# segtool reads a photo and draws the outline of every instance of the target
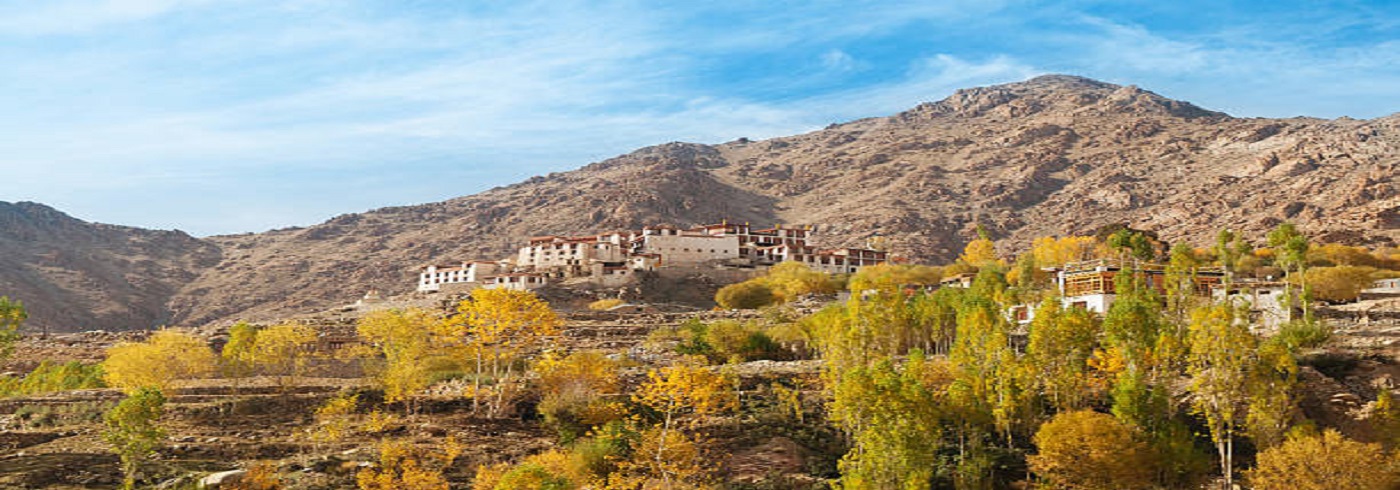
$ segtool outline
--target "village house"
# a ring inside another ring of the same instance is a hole
[[[1056,270],[1056,281],[1065,306],[1070,307],[1080,307],[1102,314],[1107,312],[1116,298],[1115,278],[1125,267],[1121,261],[1109,259],[1096,260],[1067,264],[1064,268]],[[1165,267],[1157,264],[1141,263],[1133,265],[1132,269],[1142,284],[1155,290],[1160,294],[1165,294],[1166,278]],[[1210,268],[1197,270],[1193,277],[1195,294],[1202,296],[1210,296],[1212,287],[1223,282],[1224,270]]]
[[[1063,306],[1069,308],[1080,308],[1100,314],[1106,314],[1118,296],[1115,281],[1117,276],[1126,268],[1122,261],[1111,259],[1099,259],[1067,264],[1063,267],[1042,269],[1054,274],[1055,281]],[[1137,263],[1130,267],[1144,286],[1156,290],[1158,294],[1165,295],[1166,279],[1165,267],[1159,264]],[[1225,272],[1217,268],[1197,269],[1193,277],[1194,282],[1193,293],[1199,296],[1210,297],[1215,287],[1223,282]],[[1035,305],[1017,305],[1009,308],[1008,315],[1015,323],[1025,324],[1033,321]],[[962,287],[970,287],[971,275],[962,275],[944,281],[945,286],[952,285]]]
[[[809,227],[777,227],[753,230],[748,224],[722,223],[685,228],[666,225],[647,226],[638,231],[614,232],[583,236],[540,236],[532,238],[511,257],[497,262],[475,261],[453,266],[428,265],[420,271],[418,292],[438,292],[446,287],[534,289],[556,281],[584,282],[598,287],[616,287],[635,282],[637,273],[672,268],[725,268],[758,269],[789,261],[801,262],[818,271],[830,273],[853,273],[864,267],[883,263],[890,259],[885,251],[851,248],[829,250],[819,249],[806,243],[813,230]]]

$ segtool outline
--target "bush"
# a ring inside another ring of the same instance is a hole
[[[588,305],[588,309],[596,311],[606,311],[626,303],[623,300],[614,298],[608,299],[601,299],[593,302]]]
[[[1276,341],[1282,342],[1292,350],[1303,348],[1314,348],[1323,345],[1332,336],[1332,330],[1326,323],[1320,320],[1309,321],[1305,320],[1296,320],[1283,324],[1275,337]]]
[[[1040,453],[1027,458],[1032,471],[1057,488],[1096,490],[1151,488],[1152,469],[1151,454],[1146,443],[1141,440],[1137,431],[1110,415],[1086,410],[1062,413],[1043,425],[1033,438]]]
[[[608,399],[620,390],[619,367],[618,363],[597,352],[577,352],[561,359],[548,355],[535,364],[534,370],[539,376],[537,383],[542,397],[536,409],[544,419],[544,423],[555,431],[562,443],[572,443],[593,427],[624,418],[626,414],[621,404]]]
[[[653,342],[668,340],[678,341],[674,350],[680,354],[691,356],[704,356],[710,363],[741,362],[766,359],[771,360],[784,360],[793,358],[792,353],[781,346],[755,324],[747,324],[734,321],[721,321],[709,324],[692,319],[674,329],[654,331],[649,340]]]
[[[761,282],[752,280],[726,286],[718,291],[715,297],[716,303],[723,308],[730,309],[755,309],[776,303],[778,299],[771,288]]]
[[[1332,429],[1318,436],[1294,437],[1282,444],[1259,454],[1257,467],[1247,473],[1250,482],[1256,490],[1288,489],[1293,490],[1360,489],[1390,489],[1400,485],[1400,476],[1393,460],[1387,456],[1379,444],[1367,444],[1347,439]]]
[[[1369,287],[1374,282],[1373,275],[1377,270],[1371,267],[1355,266],[1337,266],[1335,267],[1320,267],[1309,269],[1306,274],[1306,280],[1315,299],[1330,302],[1347,302],[1356,300],[1359,296],[1360,291]]]
[[[41,394],[73,390],[106,387],[102,380],[103,370],[99,364],[85,364],[75,361],[64,363],[45,361],[24,377],[0,377],[0,397]]]

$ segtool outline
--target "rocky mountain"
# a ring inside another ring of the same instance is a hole
[[[175,313],[168,308],[169,301],[183,286],[217,263],[221,256],[217,246],[177,231],[156,231],[84,222],[41,204],[0,202],[0,294],[24,301],[30,316],[28,324],[38,331],[46,329],[56,332],[89,329],[117,329],[154,328],[170,322]]]
[[[828,246],[861,244],[874,235],[884,236],[895,252],[920,261],[944,261],[956,256],[978,223],[990,229],[1008,253],[1038,236],[1089,232],[1115,222],[1158,231],[1164,239],[1205,242],[1223,226],[1257,237],[1282,220],[1291,220],[1320,240],[1393,246],[1400,238],[1400,193],[1395,179],[1400,161],[1400,115],[1370,120],[1276,119],[1236,118],[1139,89],[1070,76],[1051,75],[1011,84],[969,89],[893,116],[859,120],[800,135],[757,141],[742,139],[718,145],[672,143],[646,148],[609,160],[448,201],[344,215],[312,227],[207,238],[185,273],[195,276],[167,298],[166,310],[181,324],[273,316],[347,303],[371,288],[391,293],[410,290],[420,264],[502,256],[532,235],[594,232],[660,223],[684,225],[729,219],[764,224],[778,222],[816,225]],[[204,266],[210,248],[220,251],[217,263]]]

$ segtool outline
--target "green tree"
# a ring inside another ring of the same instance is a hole
[[[161,417],[166,400],[160,390],[152,388],[140,388],[132,393],[112,409],[104,414],[105,431],[102,436],[112,446],[112,450],[120,457],[124,476],[123,488],[128,489],[134,488],[137,474],[141,464],[153,454],[165,437],[165,431],[157,425],[157,420]]]
[[[22,303],[17,300],[12,300],[4,296],[0,296],[0,364],[11,356],[20,337],[19,331],[27,317],[27,313]]]
[[[1112,248],[1118,250],[1121,255],[1145,261],[1153,260],[1156,254],[1155,246],[1151,237],[1142,232],[1126,228],[1122,228],[1108,237],[1107,244]]]
[[[1282,443],[1296,412],[1293,391],[1297,383],[1298,369],[1293,353],[1282,340],[1271,339],[1264,342],[1256,342],[1258,347],[1253,357],[1255,361],[1248,374],[1248,401],[1246,417],[1246,433],[1259,449],[1267,449]]]
[[[1267,238],[1269,245],[1275,249],[1277,265],[1285,270],[1285,296],[1282,300],[1291,309],[1294,303],[1302,305],[1304,320],[1311,320],[1309,304],[1311,298],[1308,297],[1307,255],[1310,248],[1309,240],[1297,230],[1296,226],[1290,222],[1283,222],[1268,233]],[[1301,294],[1295,293],[1293,283],[1300,284]]]
[[[1227,486],[1233,483],[1234,441],[1247,414],[1247,407],[1244,401],[1248,399],[1250,371],[1255,364],[1256,341],[1245,322],[1238,321],[1233,308],[1226,305],[1214,305],[1194,311],[1191,325],[1189,372],[1191,376],[1190,389],[1195,410],[1204,418],[1219,458],[1222,472]]]
[[[941,394],[945,391],[949,376],[946,367],[928,362],[916,351],[903,366],[897,366],[887,357],[870,366],[858,368],[845,373],[835,389],[830,407],[831,417],[852,439],[852,447],[839,463],[841,477],[838,488],[849,490],[868,489],[903,489],[912,490],[929,488],[938,466],[938,459]]]

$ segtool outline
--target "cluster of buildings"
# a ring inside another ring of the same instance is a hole
[[[514,256],[495,261],[472,261],[450,266],[429,265],[421,269],[417,291],[433,292],[451,288],[485,288],[534,289],[554,282],[571,281],[602,287],[616,287],[633,283],[640,272],[673,269],[734,268],[761,269],[782,262],[800,262],[817,271],[832,273],[853,273],[861,268],[886,262],[888,257],[885,251],[857,248],[819,249],[806,243],[814,230],[806,226],[753,229],[749,224],[724,223],[683,228],[664,225],[650,226],[638,231],[616,232],[582,236],[542,236],[531,238]]]
[[[1081,308],[1101,314],[1107,313],[1117,298],[1115,282],[1116,276],[1127,268],[1137,275],[1142,284],[1164,295],[1166,291],[1166,268],[1156,264],[1138,263],[1129,268],[1119,261],[1108,258],[1067,264],[1063,267],[1044,269],[1054,275],[1054,279],[1064,306]],[[1255,324],[1267,329],[1275,329],[1295,317],[1296,299],[1291,304],[1286,298],[1288,286],[1280,281],[1242,280],[1226,283],[1223,268],[1200,268],[1191,277],[1193,294],[1218,300],[1229,298],[1238,304],[1248,305]],[[1019,305],[1011,308],[1009,314],[1014,321],[1024,324],[1033,320],[1035,305]],[[945,286],[968,286],[972,280],[971,274],[949,278],[943,282]]]

